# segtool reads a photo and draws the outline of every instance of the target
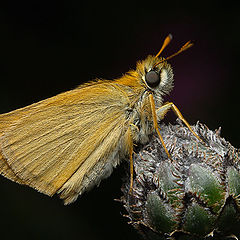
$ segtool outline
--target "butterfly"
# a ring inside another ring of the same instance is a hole
[[[201,141],[199,137],[193,130],[173,103],[164,103],[164,96],[170,93],[173,87],[173,71],[167,60],[192,46],[189,40],[179,51],[167,58],[158,57],[169,43],[172,37],[168,35],[156,56],[148,56],[145,60],[137,62],[136,69],[129,71],[121,77],[113,80],[103,80],[97,79],[91,82],[83,84],[74,89],[19,109],[0,115],[0,173],[12,181],[29,186],[41,192],[50,196],[58,194],[65,204],[72,203],[84,192],[99,184],[101,180],[109,176],[114,168],[120,163],[121,159],[130,159],[130,191],[132,188],[133,180],[133,152],[134,144],[147,144],[150,134],[157,133],[169,158],[171,157],[165,145],[157,123],[162,120],[167,112],[172,109],[196,137]]]

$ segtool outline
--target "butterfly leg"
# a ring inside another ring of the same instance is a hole
[[[130,187],[129,192],[132,193],[133,185],[133,170],[134,172],[133,167],[133,146],[132,144],[129,150],[130,158]]]
[[[187,127],[194,136],[201,142],[205,144],[203,140],[194,132],[190,125],[183,116],[177,107],[171,102],[169,103],[167,103],[162,106],[156,110],[157,116],[161,119],[163,119],[168,110],[172,109],[173,111],[177,116]]]
[[[130,164],[130,181],[129,194],[131,194],[133,189],[133,176],[134,172],[133,161],[133,140],[132,131],[130,127],[129,127],[126,134],[126,140],[128,149]]]
[[[152,113],[153,119],[154,129],[155,129],[162,144],[167,155],[169,159],[172,159],[171,156],[168,151],[162,137],[160,133],[158,124],[157,120],[157,116],[156,111],[154,99],[152,94],[150,94],[149,97]],[[167,110],[166,111],[167,113]]]

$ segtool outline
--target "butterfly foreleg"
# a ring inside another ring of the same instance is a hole
[[[172,109],[173,111],[176,115],[187,127],[190,131],[200,142],[204,143],[204,142],[193,130],[190,125],[183,116],[179,110],[176,106],[176,105],[171,102],[167,103],[157,109],[156,108],[156,113],[159,118],[162,119],[163,119],[168,110]]]

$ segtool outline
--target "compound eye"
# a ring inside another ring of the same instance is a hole
[[[147,72],[145,76],[146,83],[147,83],[149,87],[153,88],[158,86],[160,82],[160,77],[158,73],[156,71],[152,70],[148,72]]]

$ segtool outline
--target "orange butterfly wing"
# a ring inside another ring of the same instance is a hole
[[[52,195],[58,192],[62,192],[62,198],[64,198],[66,203],[70,203],[76,199],[77,195],[87,189],[87,184],[97,183],[93,178],[99,178],[103,167],[106,167],[107,162],[114,159],[113,152],[116,154],[126,134],[128,127],[125,114],[125,109],[127,102],[126,97],[112,85],[100,82],[72,90],[12,112],[0,115],[0,141],[1,145],[0,166],[1,174],[16,182],[28,185],[48,195]],[[91,176],[91,181],[87,180],[87,175]]]

